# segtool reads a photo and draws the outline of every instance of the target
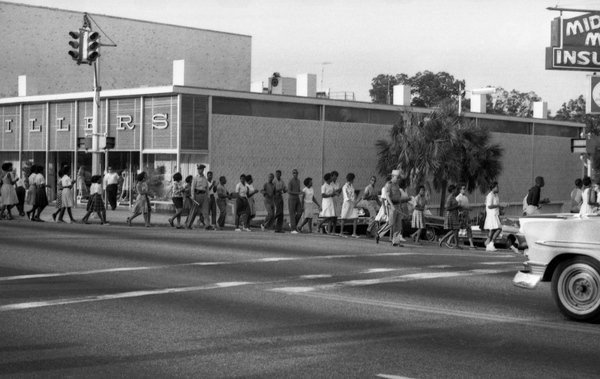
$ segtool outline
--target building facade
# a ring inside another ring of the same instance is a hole
[[[126,88],[152,87],[172,84],[172,60],[185,60],[186,85],[233,90],[249,91],[251,72],[251,36],[102,15],[90,14],[92,21],[92,29],[101,33],[100,42],[107,44],[115,43],[116,47],[100,46],[100,84],[104,90]],[[88,91],[93,89],[93,67],[84,64],[79,66],[69,57],[69,31],[76,31],[83,25],[83,13],[66,10],[10,3],[0,1],[0,45],[5,53],[0,56],[0,98],[18,96],[18,76],[26,76],[27,86],[27,95],[49,94]]]
[[[342,101],[326,99],[284,96],[180,86],[159,87],[101,91],[100,133],[115,138],[115,147],[104,152],[101,161],[118,170],[147,171],[164,183],[157,192],[157,198],[168,199],[169,181],[173,173],[195,174],[195,164],[204,163],[218,176],[226,176],[232,188],[242,173],[254,175],[256,186],[262,186],[268,174],[278,169],[283,171],[284,179],[289,179],[293,168],[298,168],[301,177],[312,177],[316,186],[320,185],[323,174],[336,169],[343,178],[348,171],[357,174],[356,188],[363,188],[371,175],[376,175],[377,153],[375,146],[377,140],[387,138],[390,129],[407,107]],[[16,167],[24,167],[35,162],[45,166],[49,184],[54,182],[56,171],[65,163],[71,167],[73,176],[79,166],[91,167],[91,155],[79,139],[91,133],[93,92],[6,98],[0,100],[0,161],[13,161]],[[502,201],[519,202],[533,184],[534,176],[543,175],[547,180],[543,195],[554,201],[567,200],[574,178],[582,176],[582,164],[578,156],[570,152],[571,139],[579,136],[583,124],[470,113],[466,116],[492,130],[494,142],[500,143],[504,150],[503,169],[500,181]],[[483,194],[473,194],[473,202],[483,202]],[[430,109],[410,108],[414,112],[429,113]],[[431,205],[437,205],[435,195]]]

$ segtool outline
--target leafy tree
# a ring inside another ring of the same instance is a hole
[[[408,76],[404,74],[390,75],[392,74],[379,74],[378,76],[372,79],[372,89],[369,90],[369,93],[374,103],[385,104],[393,104],[393,86],[399,84],[404,84],[408,81]]]
[[[487,129],[457,115],[456,104],[451,101],[445,101],[426,116],[408,111],[403,112],[401,120],[393,126],[390,132],[389,139],[377,141],[378,159],[377,169],[383,177],[393,169],[400,168],[414,185],[423,184],[441,193],[440,216],[444,211],[447,184],[451,182],[466,184],[470,192],[479,187],[482,193],[486,192],[490,184],[500,173],[502,168],[501,163],[502,150],[499,145],[490,143],[491,135]]]
[[[405,84],[411,86],[411,93],[412,97],[411,102],[411,106],[430,107],[438,106],[441,103],[449,99],[457,99],[459,95],[459,89],[460,85],[464,90],[465,80],[456,80],[451,74],[444,72],[434,73],[428,70],[418,73],[411,77],[405,74],[390,75],[388,74],[381,74],[372,79],[372,88],[369,92],[374,103],[386,103],[388,91],[392,93],[393,86],[397,84]],[[390,97],[390,103],[393,103],[393,93]]]
[[[541,98],[533,91],[527,93],[518,91],[514,89],[510,92],[500,87],[498,87],[494,95],[488,96],[486,106],[486,112],[494,114],[501,114],[522,117],[533,117],[533,103],[537,101],[541,101]]]

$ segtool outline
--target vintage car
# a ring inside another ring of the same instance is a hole
[[[524,269],[518,272],[512,281],[516,286],[529,289],[535,288],[540,281],[551,282],[551,289],[554,300],[561,312],[570,319],[581,321],[600,321],[600,215],[580,216],[576,214],[556,214],[524,217],[520,219],[521,231],[527,240],[528,248],[525,253],[528,259],[524,265]]]
[[[495,241],[495,244],[507,247],[513,246],[520,250],[524,250],[527,246],[525,237],[520,231],[520,226],[519,219],[515,218],[501,216],[500,220],[502,227],[501,231]],[[483,230],[477,225],[471,226],[472,236],[474,242],[479,242],[484,243],[488,236],[488,230]],[[467,238],[466,231],[460,230],[459,237]]]

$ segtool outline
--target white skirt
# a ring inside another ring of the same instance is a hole
[[[358,213],[355,209],[354,206],[354,202],[350,201],[347,201],[343,202],[341,211],[340,216],[341,219],[354,219],[358,218]]]
[[[502,227],[498,216],[498,212],[494,210],[487,210],[486,208],[486,217],[484,225],[484,229],[488,230],[499,229]]]
[[[72,188],[63,188],[61,198],[62,207],[66,207],[65,208],[74,206],[73,193],[71,189]]]
[[[320,217],[334,217],[336,216],[335,211],[335,206],[332,198],[323,198],[322,203],[322,210],[320,214]]]

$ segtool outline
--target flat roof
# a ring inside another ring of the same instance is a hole
[[[433,112],[434,108],[427,108],[354,101],[284,95],[277,95],[260,93],[186,86],[166,85],[168,86],[145,87],[122,89],[104,90],[100,92],[100,99],[157,95],[173,95],[180,94],[212,96],[264,101],[344,107],[390,111],[410,111],[427,114]],[[6,98],[0,98],[0,105],[69,101],[80,100],[93,100],[94,91],[14,97]],[[517,122],[557,125],[580,128],[585,127],[585,124],[576,122],[557,120],[519,117],[496,114],[492,114],[468,112],[463,112],[462,115],[469,118],[473,118]]]

